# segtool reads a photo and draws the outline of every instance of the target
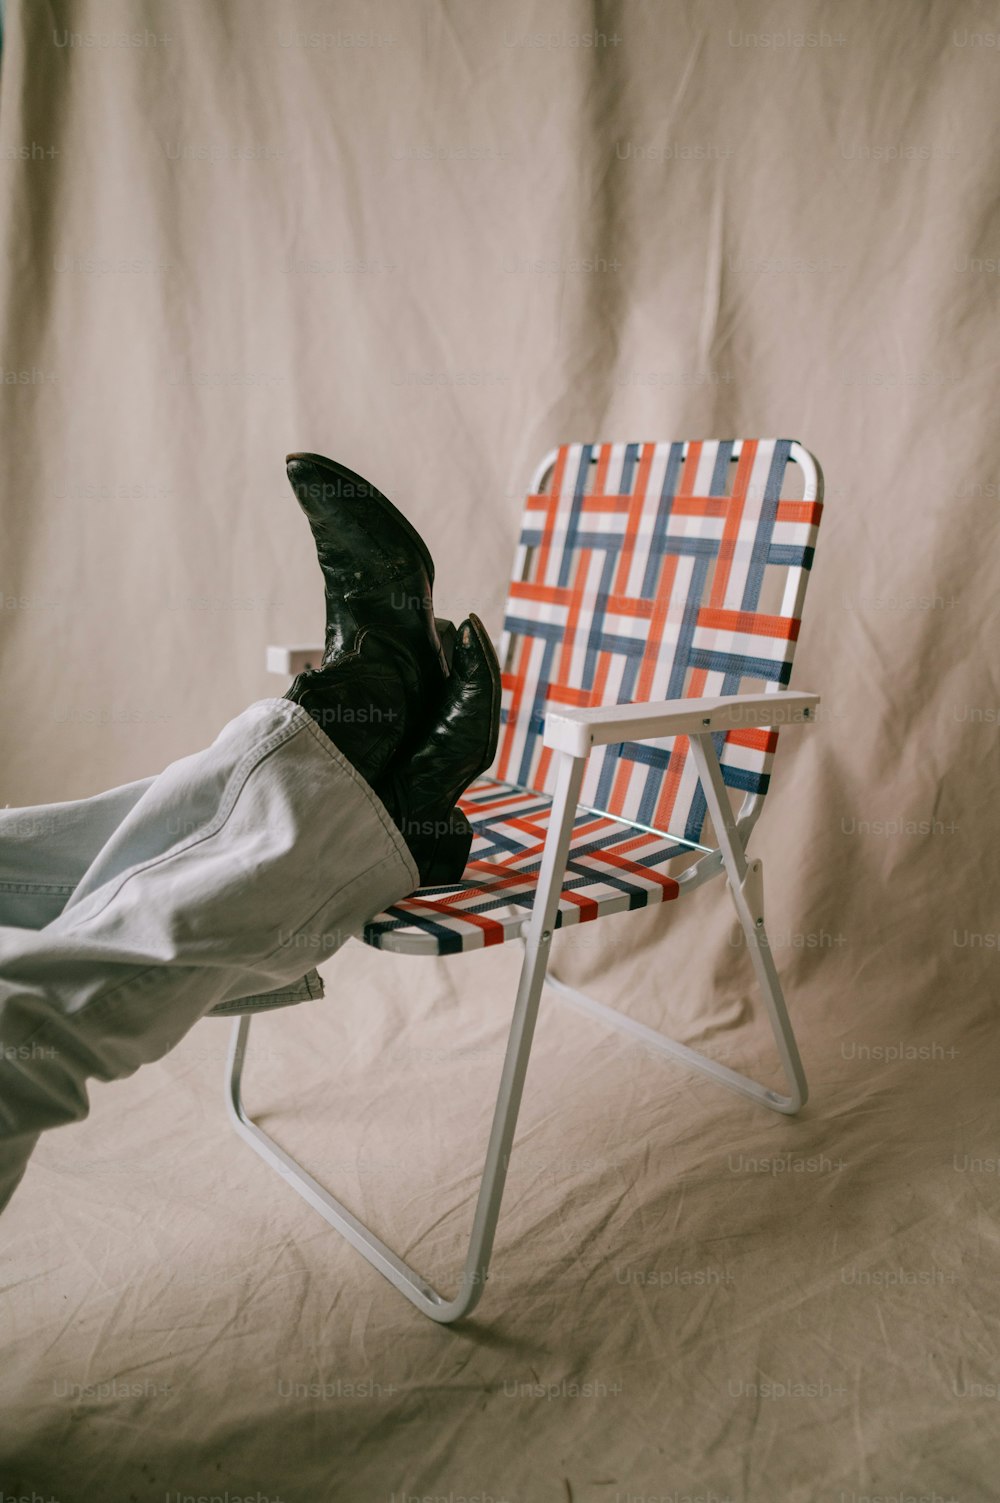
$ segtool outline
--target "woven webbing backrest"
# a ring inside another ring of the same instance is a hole
[[[563,446],[544,467],[549,483],[528,497],[506,610],[501,656],[503,671],[503,720],[495,776],[540,791],[553,791],[551,756],[541,742],[547,704],[584,706],[714,695],[788,685],[820,513],[816,468],[808,453],[787,439]],[[581,803],[697,843],[707,812],[686,736],[642,744],[627,742],[596,749],[589,761]],[[715,737],[726,784],[747,794],[767,792],[777,730],[746,729]],[[790,458],[804,465],[805,499],[780,499]]]

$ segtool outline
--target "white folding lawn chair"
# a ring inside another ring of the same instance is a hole
[[[520,938],[524,957],[462,1280],[454,1297],[443,1296],[355,1217],[247,1115],[239,1093],[252,1016],[238,1020],[229,1054],[228,1101],[235,1128],[309,1203],[424,1313],[445,1324],[471,1312],[485,1286],[543,982],[584,1011],[778,1113],[795,1114],[807,1097],[805,1077],[765,931],[761,861],[747,858],[746,846],[769,785],[779,725],[813,721],[819,696],[787,690],[822,506],[822,476],[816,460],[799,444],[785,439],[565,445],[541,462],[526,503],[501,642],[503,709],[497,765],[461,801],[477,835],[462,882],[420,891],[368,923],[362,937],[371,946],[408,955],[452,955]],[[552,932],[685,895],[723,873],[742,928],[787,1081],[787,1095],[766,1087],[557,980],[547,969]],[[269,666],[287,675],[318,662],[319,649],[269,649]]]

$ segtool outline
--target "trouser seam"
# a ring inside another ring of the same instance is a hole
[[[0,881],[0,893],[18,894],[29,893],[42,893],[54,895],[71,894],[75,889],[75,884],[62,884],[39,882],[10,882]]]

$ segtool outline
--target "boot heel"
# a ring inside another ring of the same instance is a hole
[[[435,842],[424,863],[421,863],[421,886],[445,885],[460,882],[467,865],[473,839],[473,829],[466,817],[455,807],[449,818],[448,828],[436,837]]]

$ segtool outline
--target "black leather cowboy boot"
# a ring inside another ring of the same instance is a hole
[[[345,466],[316,454],[292,453],[286,460],[289,479],[312,531],[325,584],[326,618],[324,664],[354,650],[360,630],[371,627],[391,633],[401,658],[408,659],[426,726],[437,708],[449,669],[449,656],[442,642],[441,626],[448,646],[453,644],[454,628],[450,622],[436,622],[433,607],[434,564],[425,543],[410,523],[380,491]],[[414,716],[403,737],[409,741],[409,732],[421,729]]]
[[[439,711],[428,733],[411,757],[395,756],[385,775],[372,786],[405,839],[425,886],[458,882],[465,869],[473,837],[471,826],[455,805],[457,799],[492,763],[498,743],[501,697],[500,669],[496,654],[479,618],[472,614],[458,629],[451,671]]]

